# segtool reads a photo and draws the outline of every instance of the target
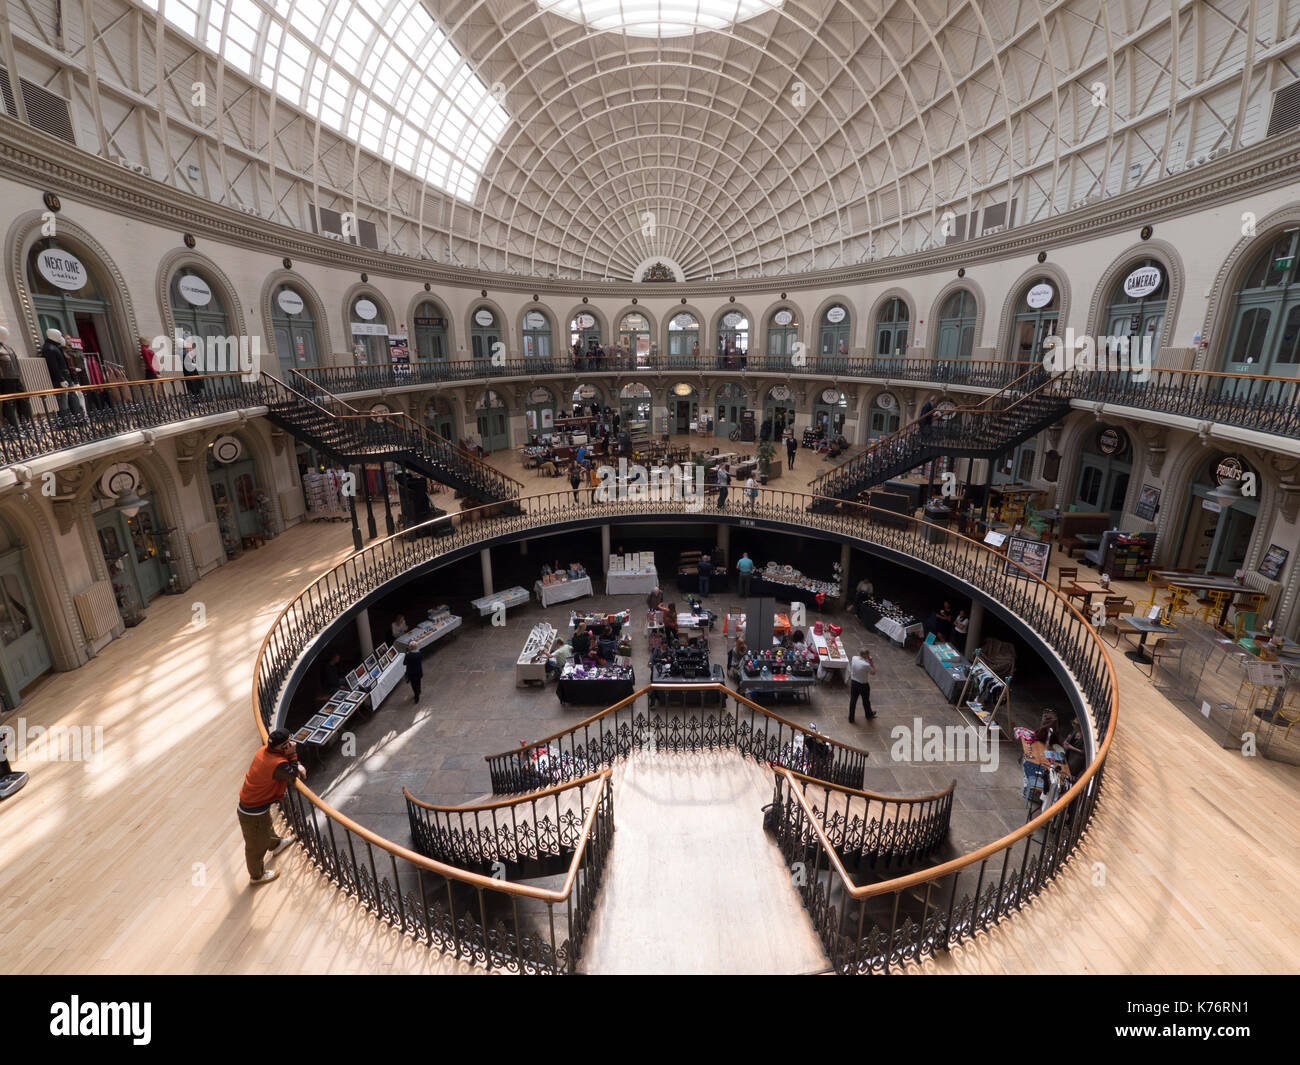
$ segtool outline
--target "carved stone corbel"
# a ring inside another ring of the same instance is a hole
[[[1154,476],[1159,477],[1168,451],[1167,443],[1168,431],[1166,427],[1147,423],[1142,423],[1138,428],[1146,445],[1148,453],[1148,466]]]
[[[50,496],[51,506],[61,535],[66,535],[74,528],[78,519],[78,510],[93,481],[91,475],[92,469],[88,462],[60,469],[55,475],[54,484],[54,494]]]
[[[274,454],[277,458],[283,453],[287,436],[284,430],[277,427],[272,427],[270,431],[270,436],[273,447]]]
[[[199,432],[190,432],[175,438],[175,445],[177,466],[183,485],[188,486],[193,479],[197,468],[196,460],[204,456],[203,434]]]

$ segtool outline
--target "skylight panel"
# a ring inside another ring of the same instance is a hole
[[[587,25],[593,29],[619,31],[632,36],[668,37],[683,36],[706,30],[719,30],[780,7],[782,0],[537,0],[541,9]]]
[[[219,53],[230,66],[254,77],[281,97],[318,115],[322,123],[445,191],[471,201],[492,150],[509,125],[510,117],[438,26],[421,0],[363,4],[358,0],[167,0],[161,9],[165,21]],[[158,0],[137,0],[146,8],[159,10]],[[609,0],[598,0],[593,7],[604,9]],[[695,0],[672,0],[689,7]]]

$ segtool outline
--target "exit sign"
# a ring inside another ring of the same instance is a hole
[[[1282,271],[1289,269],[1296,261],[1296,256],[1290,256],[1278,258],[1273,261],[1273,270]]]

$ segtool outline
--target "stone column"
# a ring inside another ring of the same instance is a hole
[[[966,643],[966,658],[971,659],[975,651],[979,646],[982,640],[982,626],[984,614],[984,607],[982,602],[978,600],[972,600],[969,615],[969,624]]]
[[[608,562],[611,551],[611,531],[609,523],[601,525],[601,548],[600,571],[603,575],[608,573]]]
[[[357,634],[363,658],[370,656],[374,650],[368,609],[363,609],[356,617]]]
[[[494,594],[492,566],[490,548],[482,548],[480,551],[480,557],[483,587],[483,592],[484,596],[490,596]]]

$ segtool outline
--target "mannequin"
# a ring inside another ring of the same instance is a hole
[[[57,389],[67,389],[71,383],[68,361],[64,348],[65,339],[61,331],[55,328],[46,329],[45,339],[40,350],[40,355],[46,362],[52,386]],[[68,393],[60,392],[55,397],[60,414],[66,414],[69,409]]]
[[[0,325],[0,393],[7,394],[20,393],[24,391],[17,354],[7,343],[9,332],[7,327]],[[3,419],[19,430],[31,419],[30,402],[24,399],[0,402]]]

